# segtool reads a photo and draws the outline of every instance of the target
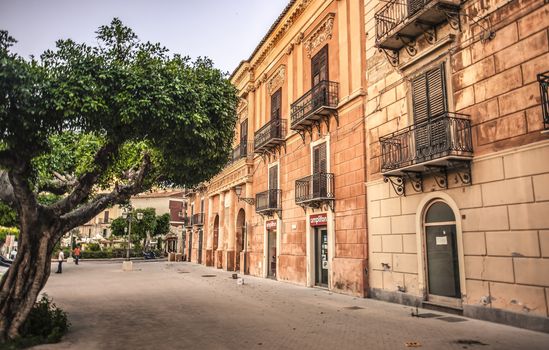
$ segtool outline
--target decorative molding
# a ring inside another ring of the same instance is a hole
[[[248,102],[247,101],[245,98],[241,98],[240,97],[239,102],[237,109],[237,113],[240,114],[245,108],[247,109]]]
[[[323,21],[312,32],[306,40],[304,45],[307,52],[307,57],[310,58],[314,50],[323,43],[328,40],[332,38],[333,27],[335,18],[335,13],[329,13]]]
[[[281,65],[280,67],[274,75],[270,79],[268,83],[267,84],[267,89],[269,93],[270,94],[271,94],[284,84],[286,72],[286,67],[285,65]]]
[[[253,70],[260,64],[261,64],[269,53],[281,39],[289,30],[289,29],[297,20],[300,16],[305,10],[314,0],[301,0],[295,9],[279,27],[277,31],[273,33],[270,40],[266,40],[263,44],[263,49],[259,51],[255,59],[250,59],[253,61],[252,68]]]
[[[290,43],[287,48],[286,51],[286,55],[290,55],[292,53],[294,46],[294,44],[292,43]]]

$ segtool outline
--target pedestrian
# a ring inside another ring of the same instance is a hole
[[[75,262],[76,265],[80,264],[79,263],[80,253],[81,255],[80,247],[78,246],[76,246],[74,250]]]
[[[57,273],[62,273],[62,264],[64,260],[64,254],[62,250],[60,250],[58,256],[58,268],[56,272]]]

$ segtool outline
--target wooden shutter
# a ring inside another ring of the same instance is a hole
[[[436,118],[446,113],[448,108],[445,78],[444,67],[444,62],[441,65],[434,69],[428,71],[412,80],[412,98],[414,118],[414,122],[416,126],[414,134],[416,146],[416,156],[422,160],[431,155],[446,147],[447,137],[445,123],[441,121],[436,122]]]
[[[312,79],[312,88],[319,83],[324,80],[328,80],[329,67],[328,60],[328,45],[326,45],[311,59]]]
[[[314,147],[313,150],[313,197],[315,198],[324,197],[327,189],[326,175],[327,169],[327,165],[326,142]]]
[[[269,189],[277,189],[278,187],[278,166],[276,165],[270,168],[269,169]]]
[[[271,120],[276,119],[280,119],[281,115],[281,89],[278,89],[271,97]]]
[[[428,95],[429,113],[429,117],[432,118],[440,115],[447,111],[447,104],[445,80],[444,68],[444,64],[442,64],[435,69],[431,70],[426,73]]]
[[[109,221],[109,211],[105,211],[104,214],[104,223],[108,223]]]
[[[240,125],[240,137],[241,143],[247,141],[248,129],[248,119],[245,119]]]

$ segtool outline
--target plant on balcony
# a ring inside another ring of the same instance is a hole
[[[209,59],[199,59],[194,61],[178,55],[171,56],[160,44],[142,43],[131,29],[115,18],[109,25],[101,26],[96,33],[98,45],[94,47],[69,40],[58,40],[56,49],[47,51],[38,59],[26,60],[9,51],[15,40],[5,31],[0,31],[0,199],[16,210],[21,224],[17,258],[0,283],[0,342],[17,337],[50,273],[50,263],[55,243],[68,231],[87,222],[108,207],[127,201],[131,196],[157,186],[165,185],[192,186],[208,179],[220,171],[230,155],[236,120],[237,95],[226,75],[214,67]],[[45,192],[61,195],[49,204],[39,204],[37,194]]]

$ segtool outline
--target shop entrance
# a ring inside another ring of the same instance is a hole
[[[276,279],[277,252],[277,234],[276,230],[267,230],[268,238],[268,243],[267,260],[268,264],[267,269],[267,277],[271,278]]]
[[[315,238],[315,280],[315,286],[328,287],[328,232],[326,227],[316,227],[314,236]]]

